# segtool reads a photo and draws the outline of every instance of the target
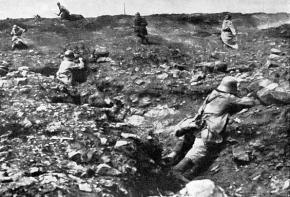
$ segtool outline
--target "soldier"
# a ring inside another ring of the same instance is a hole
[[[79,82],[76,79],[75,73],[79,73],[86,72],[85,64],[83,58],[80,57],[79,59],[79,63],[76,63],[74,62],[75,58],[73,51],[69,50],[67,50],[64,55],[64,58],[60,65],[59,69],[56,74],[57,78],[65,84],[68,85],[75,85],[76,82]]]
[[[134,23],[134,32],[137,34],[135,35],[141,39],[141,43],[144,44],[149,44],[149,41],[147,37],[146,37],[148,34],[146,26],[148,25],[148,24],[145,18],[141,16],[139,12],[137,12],[135,16]]]
[[[70,13],[64,6],[59,3],[61,2],[58,2],[57,5],[59,9],[59,14],[56,14],[61,17],[62,20],[69,20],[70,18]]]
[[[225,130],[228,122],[229,116],[239,111],[244,108],[248,108],[253,106],[258,103],[255,99],[248,97],[244,97],[240,98],[236,96],[237,92],[237,80],[231,76],[224,77],[219,86],[208,95],[203,104],[200,108],[196,117],[180,125],[176,130],[176,135],[179,136],[183,135],[189,132],[194,132],[190,135],[198,134],[190,150],[186,154],[184,158],[176,165],[173,168],[173,174],[178,178],[185,180],[182,175],[185,171],[193,166],[193,165],[200,166],[202,160],[212,152],[220,147],[220,145],[224,140],[225,134]],[[196,121],[199,119],[201,123],[197,124]],[[198,129],[200,126],[200,130]]]
[[[17,49],[15,48],[22,49],[28,48],[26,44],[24,42],[21,37],[24,32],[26,32],[26,30],[16,25],[13,25],[12,32],[11,30],[12,40],[12,50]]]
[[[236,42],[236,31],[231,20],[232,19],[231,15],[227,14],[224,19],[223,22],[221,32],[221,38],[225,45],[230,47],[234,49],[238,49],[238,44]]]

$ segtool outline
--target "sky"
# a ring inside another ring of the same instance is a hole
[[[261,12],[273,13],[280,12],[286,12],[290,13],[290,0],[59,0],[71,13],[80,14],[84,15],[86,17],[91,17],[103,15],[115,15],[124,13],[123,5],[125,4],[126,10],[126,14],[132,15],[136,13],[137,11],[144,15],[163,13],[205,13],[230,12],[240,12],[244,13]],[[41,17],[56,17],[55,13],[59,13],[56,4],[58,0],[4,0],[0,0],[0,18],[25,18],[32,17],[38,13]]]

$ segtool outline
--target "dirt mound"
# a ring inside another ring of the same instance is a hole
[[[167,175],[169,170],[160,160],[161,156],[170,152],[177,139],[172,134],[165,132],[156,132],[174,124],[186,117],[194,115],[206,95],[216,88],[223,77],[227,75],[238,77],[240,82],[241,95],[251,94],[257,96],[256,92],[266,87],[250,85],[262,79],[274,83],[275,91],[289,91],[289,45],[287,25],[263,31],[256,28],[263,17],[276,17],[276,15],[250,14],[233,14],[234,23],[239,29],[238,41],[240,46],[240,50],[233,50],[223,47],[219,37],[219,29],[224,13],[206,15],[202,14],[186,15],[161,15],[147,16],[150,45],[141,45],[134,36],[132,26],[133,16],[105,16],[89,19],[83,23],[46,19],[36,22],[32,19],[4,20],[0,36],[0,64],[8,65],[9,72],[0,79],[1,92],[0,123],[0,170],[1,196],[11,196],[15,194],[31,196],[41,195],[60,196],[172,196],[184,185]],[[231,196],[286,196],[289,191],[289,106],[272,104],[270,99],[270,106],[260,105],[238,114],[231,119],[228,130],[228,138],[218,156],[213,157],[205,164],[203,169],[188,171],[188,177],[192,179],[210,178],[225,189]],[[83,50],[85,57],[96,49],[106,49],[112,61],[90,61],[91,71],[88,81],[71,88],[59,83],[54,77],[61,60],[61,56],[66,48]],[[24,35],[31,43],[29,50],[10,51],[10,25],[15,23],[28,27],[28,31]],[[273,36],[285,29],[281,36]]]

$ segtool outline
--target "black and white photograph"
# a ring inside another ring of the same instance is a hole
[[[290,0],[75,0],[0,0],[0,197],[290,197]]]

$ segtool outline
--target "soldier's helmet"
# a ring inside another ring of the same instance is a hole
[[[227,76],[223,78],[220,84],[217,88],[219,90],[223,92],[229,93],[232,94],[236,94],[237,92],[237,80],[235,78],[230,76]]]
[[[224,18],[224,20],[231,20],[232,18],[230,14],[226,14]]]
[[[140,13],[138,12],[134,15],[139,16],[140,16]]]
[[[60,5],[60,2],[57,2],[57,5]]]
[[[75,58],[74,54],[72,50],[68,50],[64,53],[64,57],[69,60],[73,60]]]

